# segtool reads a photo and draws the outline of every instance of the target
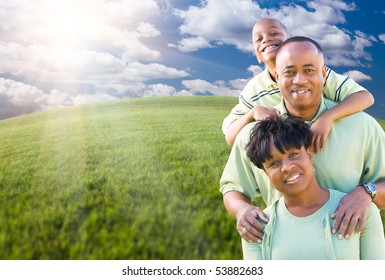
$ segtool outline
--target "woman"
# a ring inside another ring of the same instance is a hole
[[[378,208],[372,203],[371,208],[367,217],[364,229],[360,234],[355,231],[349,239],[338,239],[337,235],[331,235],[331,226],[333,221],[330,217],[338,205],[340,200],[345,194],[335,190],[324,188],[318,184],[312,163],[311,142],[311,134],[308,126],[300,119],[285,116],[271,118],[258,122],[251,133],[250,140],[247,146],[247,155],[254,164],[265,171],[275,189],[282,193],[282,197],[264,210],[270,221],[265,225],[264,236],[262,243],[249,243],[243,240],[244,259],[313,259],[317,260],[326,259],[385,259],[385,242],[382,222]]]

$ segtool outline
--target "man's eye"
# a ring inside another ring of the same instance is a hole
[[[287,70],[282,73],[286,76],[291,76],[295,75],[295,71],[289,70]]]
[[[315,72],[314,69],[307,69],[304,71],[308,74],[311,74]]]

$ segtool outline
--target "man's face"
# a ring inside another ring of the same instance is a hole
[[[256,23],[253,29],[252,33],[252,37],[255,54],[259,62],[265,63],[270,62],[274,63],[277,49],[281,43],[285,41],[289,37],[286,31],[281,24],[281,23],[273,19],[263,19]]]
[[[326,68],[324,64],[323,56],[311,42],[291,42],[283,47],[278,54],[276,61],[276,78],[281,92],[285,101],[285,104],[289,113],[300,117],[307,116],[314,117],[319,108],[322,93],[326,75]]]

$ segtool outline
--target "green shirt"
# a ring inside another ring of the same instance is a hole
[[[326,142],[324,150],[318,154],[312,156],[319,184],[325,188],[334,189],[347,193],[354,189],[357,185],[368,182],[376,183],[385,180],[385,133],[376,120],[364,112],[360,112],[340,119],[334,122]],[[271,185],[268,177],[265,172],[254,165],[247,156],[245,147],[249,141],[250,130],[255,123],[250,123],[241,130],[233,146],[220,181],[220,191],[224,194],[229,191],[239,191],[251,199],[261,195],[265,203],[269,205],[276,201],[281,195]],[[337,104],[327,99],[322,98],[320,108],[313,122],[317,119],[322,112],[333,107]],[[283,114],[287,113],[283,101],[275,107]]]
[[[265,70],[254,77],[246,84],[239,97],[239,103],[234,107],[229,115],[223,120],[222,127],[223,133],[226,134],[226,131],[229,125],[236,120],[244,115],[256,106],[260,106],[272,108],[280,102],[282,96],[276,82],[271,77],[267,68]],[[323,94],[327,98],[336,102],[340,102],[353,93],[366,90],[349,77],[338,74],[328,68],[327,71]]]
[[[330,217],[337,207],[341,198],[346,194],[331,189],[329,199],[321,208],[311,215],[304,217],[298,217],[291,214],[286,207],[283,198],[279,200],[265,209],[265,213],[269,217],[269,221],[265,228],[263,241],[261,244],[255,243],[249,243],[242,240],[244,259],[253,260],[350,260],[370,259],[385,260],[385,241],[381,218],[379,211],[373,203],[368,214],[364,228],[361,234],[354,232],[348,240],[344,239],[340,240],[337,238],[337,234],[331,234],[331,228],[334,221]]]

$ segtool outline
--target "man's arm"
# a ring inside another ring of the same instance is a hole
[[[242,238],[249,242],[256,242],[260,243],[263,235],[264,226],[258,222],[257,218],[259,218],[266,223],[269,221],[263,211],[258,207],[254,206],[249,198],[237,191],[232,191],[224,194],[223,200],[225,207],[230,215],[237,219],[237,229]]]
[[[385,210],[385,179],[384,181],[374,184],[376,186],[377,192],[375,197],[373,200],[373,201],[379,209]]]
[[[365,141],[360,147],[360,152],[364,154],[364,158],[361,183],[373,183],[377,189],[377,193],[373,201],[379,209],[385,209],[385,135],[384,131],[378,123],[373,118],[369,118],[367,122],[361,127],[357,122],[357,128]],[[363,230],[366,219],[372,199],[371,197],[362,186],[357,186],[349,193],[341,199],[340,203],[332,217],[335,219],[332,231],[337,232],[338,230],[339,237],[349,238],[355,227],[359,222],[358,233]]]
[[[384,230],[380,214],[376,206],[372,202],[365,225],[365,226],[361,234],[360,239],[360,259],[365,260],[385,260],[385,247]]]

